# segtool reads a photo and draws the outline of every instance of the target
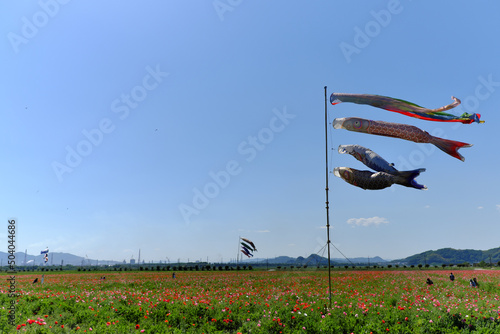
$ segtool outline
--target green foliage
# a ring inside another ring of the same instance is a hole
[[[496,263],[500,263],[500,248],[497,248],[484,251],[478,250],[458,250],[451,248],[445,248],[434,251],[429,251],[411,256],[405,259],[398,260],[398,262],[404,262],[411,265],[416,265],[420,263],[427,263],[431,265],[439,265],[446,264],[450,265],[454,263],[478,263],[482,261],[489,263]]]
[[[485,268],[490,266],[489,263],[484,262],[486,261],[482,261],[478,263],[478,267]]]
[[[325,333],[394,333],[497,333],[499,328],[498,309],[500,271],[482,270],[453,270],[456,280],[450,283],[448,270],[373,270],[366,268],[356,271],[339,268],[332,272],[332,308],[329,307],[327,270],[252,271],[179,271],[175,280],[168,272],[155,270],[130,272],[108,272],[104,281],[101,274],[93,272],[64,274],[58,273],[45,274],[45,284],[32,284],[35,274],[18,275],[17,285],[21,295],[16,301],[16,326],[24,324],[21,333],[77,333],[85,331],[95,333],[139,333],[141,329],[146,333]],[[6,310],[0,308],[0,333],[16,333],[17,329],[8,323]],[[481,288],[469,288],[468,279],[477,277]],[[4,294],[0,294],[1,305],[8,305],[11,299]],[[424,283],[428,276],[435,282],[431,287]]]

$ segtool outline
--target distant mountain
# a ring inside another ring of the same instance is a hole
[[[277,264],[300,265],[307,265],[311,266],[320,265],[328,265],[328,259],[320,256],[316,254],[312,254],[306,258],[300,256],[296,258],[286,256],[282,256],[266,259],[262,258],[246,259],[242,262],[251,263],[262,263]],[[377,256],[372,258],[352,258],[348,260],[344,258],[331,258],[331,263],[335,265],[349,265],[352,263],[357,265],[361,264],[365,265],[370,264],[381,264],[389,262]]]
[[[345,259],[347,258],[331,258],[331,262],[337,264],[380,264],[389,262],[377,256],[372,258],[366,258],[362,257]],[[328,259],[320,256],[316,254],[311,254],[308,258],[298,257],[296,260],[297,263],[302,265],[309,264],[315,265],[317,263],[322,265],[327,264]]]
[[[49,252],[49,260],[46,265],[54,265],[58,266],[63,265],[73,265],[77,266],[86,265],[102,265],[106,264],[108,265],[119,264],[124,263],[119,261],[110,261],[89,259],[85,257],[77,256],[69,253],[53,252]],[[20,252],[15,252],[15,260],[16,266],[34,265],[36,266],[44,264],[43,255],[33,255],[27,254]],[[0,263],[4,266],[8,265],[9,258],[9,254],[4,252],[0,252]]]
[[[296,259],[291,257],[285,256],[280,256],[278,257],[267,260],[269,261],[269,263],[275,264],[294,263]]]
[[[410,265],[427,264],[432,265],[453,264],[457,264],[470,263],[468,264],[478,263],[482,261],[488,263],[497,264],[500,260],[500,248],[496,248],[484,251],[468,249],[464,250],[459,250],[451,248],[445,248],[434,251],[428,251],[402,259],[392,261],[390,262]]]

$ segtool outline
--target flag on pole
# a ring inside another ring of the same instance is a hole
[[[253,255],[251,252],[257,251],[257,250],[253,242],[245,238],[239,238],[244,241],[239,242],[241,243],[241,248],[243,249],[240,251],[248,257],[253,257]]]
[[[48,258],[49,248],[47,247],[46,249],[41,251],[40,254],[44,255],[43,257],[44,263],[47,263],[48,262]]]

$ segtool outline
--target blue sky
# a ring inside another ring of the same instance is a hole
[[[358,117],[413,125],[434,134],[475,145],[461,150],[465,163],[451,157],[429,144],[418,144],[397,139],[329,129],[329,171],[338,166],[367,169],[350,156],[336,153],[339,144],[358,144],[372,149],[400,169],[427,168],[416,180],[430,189],[421,191],[396,185],[380,191],[367,191],[352,186],[330,174],[331,242],[348,257],[380,256],[390,260],[437,248],[488,249],[499,246],[500,218],[498,135],[500,92],[500,45],[498,41],[500,4],[495,2],[365,1],[211,1],[87,2],[44,0],[28,4],[11,1],[1,4],[0,31],[2,37],[2,115],[1,218],[17,218],[17,250],[35,254],[48,246],[51,251],[66,252],[101,260],[136,259],[139,248],[144,260],[225,261],[236,257],[239,236],[252,240],[258,248],[257,257],[304,256],[317,252],[326,244],[324,101],[324,85],[331,92],[381,94],[436,108],[451,103],[451,95],[463,100],[457,111],[478,112],[487,123],[464,125],[423,121],[379,109],[346,103],[328,107],[329,121],[337,117]],[[6,242],[7,226],[0,236]],[[331,256],[342,257],[334,248]]]

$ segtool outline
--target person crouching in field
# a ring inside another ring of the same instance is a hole
[[[433,285],[433,281],[429,278],[427,278],[426,282],[429,286],[432,285]]]
[[[475,283],[475,286],[479,288],[479,284],[476,279],[477,278],[473,278],[473,282]]]
[[[470,287],[476,287],[476,284],[473,279],[470,279],[469,283]]]

